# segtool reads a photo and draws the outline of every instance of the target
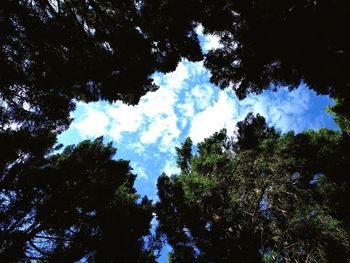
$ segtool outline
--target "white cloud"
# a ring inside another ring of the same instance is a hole
[[[202,25],[203,24],[197,24],[199,25],[195,28],[195,32],[199,35],[200,35],[200,36],[204,34],[204,32],[203,34],[204,29]]]
[[[204,52],[208,52],[209,50],[213,50],[221,47],[222,45],[220,43],[220,38],[218,36],[210,34],[206,35],[205,36],[205,41],[203,46]]]
[[[136,132],[143,122],[143,118],[142,114],[136,107],[117,102],[116,104],[112,105],[107,108],[107,113],[111,120],[110,127],[109,132],[108,130],[108,135],[115,140],[120,140],[122,132]]]
[[[165,87],[161,87],[156,92],[150,93],[144,96],[138,106],[138,110],[145,116],[145,121],[144,128],[140,134],[140,141],[145,144],[156,143],[159,138],[161,138],[161,142],[167,144],[172,140],[178,136],[179,136],[180,132],[177,126],[177,117],[175,111],[174,112],[175,103],[178,99],[176,92],[172,90]]]
[[[247,112],[251,111],[255,114],[259,113],[266,118],[269,124],[285,132],[292,130],[299,132],[305,129],[320,126],[320,124],[315,124],[313,120],[308,119],[305,115],[310,112],[311,98],[311,92],[304,86],[302,86],[297,89],[290,91],[283,88],[276,93],[269,92],[256,96],[250,96],[246,99],[240,102],[240,106]]]
[[[160,87],[157,91],[148,93],[143,97],[142,98],[138,106],[137,107],[138,111],[142,112],[146,117],[153,118],[159,115],[164,114],[171,114],[173,111],[173,107],[175,103],[178,98],[176,94],[173,90],[168,89],[164,87]]]
[[[146,152],[145,145],[143,145],[140,141],[136,141],[136,142],[128,144],[126,147],[130,150],[134,151],[135,152],[140,155],[146,154],[144,153]]]
[[[107,127],[109,124],[109,119],[106,114],[98,109],[95,109],[95,107],[86,105],[86,111],[82,119],[72,124],[72,127],[78,130],[78,131],[83,138],[92,137],[96,137],[101,136],[107,134]]]
[[[167,160],[166,159],[165,164],[162,170],[169,176],[171,175],[178,174],[180,173],[180,169],[177,166],[176,162],[173,160]]]
[[[288,96],[284,97],[289,99],[286,99],[281,103],[280,108],[283,112],[292,114],[297,115],[303,115],[303,113],[309,109],[311,103],[310,92],[310,91],[305,88],[300,88],[298,89],[293,90],[290,92],[286,92]]]
[[[206,53],[210,50],[216,49],[221,47],[222,46],[220,43],[220,37],[216,35],[212,34],[204,34],[204,29],[202,25],[200,24],[196,27],[195,31],[199,36],[204,38],[204,40],[202,46],[203,51]]]
[[[136,162],[131,162],[130,165],[131,165],[133,169],[133,173],[137,175],[137,177],[145,180],[148,180],[148,177],[144,169],[145,168],[143,168]]]
[[[191,76],[191,78],[195,77],[199,75],[204,74],[208,76],[209,76],[209,72],[204,66],[204,65],[203,61],[198,61],[200,62],[196,62],[190,63],[188,61],[188,64],[190,64],[187,68],[188,71]]]
[[[212,101],[213,100],[214,90],[215,90],[214,86],[206,84],[202,84],[204,85],[196,85],[196,86],[192,88],[191,93],[192,97],[188,97],[187,100],[192,101],[194,101],[199,110],[202,110],[208,107]]]
[[[146,130],[143,131],[140,136],[140,141],[145,144],[156,143],[159,138],[162,138],[161,141],[162,144],[169,144],[171,140],[176,138],[180,135],[180,131],[177,127],[177,118],[175,112],[170,113],[172,114],[165,115],[165,117],[160,116],[162,115],[156,117],[152,119],[152,121]]]
[[[190,118],[194,115],[194,108],[192,103],[183,103],[185,104],[181,104],[177,105],[177,107],[185,117]]]
[[[196,115],[193,119],[189,133],[189,135],[192,139],[194,143],[201,142],[204,138],[208,137],[217,131],[221,130],[222,128],[226,128],[229,134],[232,132],[235,126],[235,120],[237,117],[236,104],[234,100],[228,96],[228,92],[220,91],[218,99],[212,106],[208,107],[204,110]]]

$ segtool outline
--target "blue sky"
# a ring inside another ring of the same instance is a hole
[[[160,87],[157,91],[149,93],[142,97],[138,105],[132,106],[118,102],[111,104],[104,102],[91,103],[87,104],[78,102],[76,111],[72,113],[74,120],[69,129],[58,137],[59,142],[66,145],[75,144],[85,139],[93,139],[103,135],[106,141],[111,141],[118,150],[116,158],[130,160],[134,171],[138,176],[136,182],[136,188],[141,195],[148,195],[152,200],[156,199],[156,179],[163,171],[169,175],[178,173],[174,147],[180,145],[189,135],[195,144],[219,130],[225,127],[230,134],[235,130],[236,122],[243,120],[248,112],[259,113],[265,117],[268,123],[283,132],[292,130],[299,132],[309,129],[318,129],[324,127],[336,129],[332,116],[323,110],[334,102],[328,96],[318,96],[303,84],[291,92],[284,88],[280,88],[278,92],[267,91],[259,95],[252,95],[243,100],[239,101],[231,90],[221,90],[217,87],[209,83],[210,74],[203,66],[202,62],[192,63],[183,59],[174,72],[167,74],[156,73],[154,77],[155,81]],[[197,31],[200,36],[201,45],[204,52],[219,46],[218,38],[214,36],[203,36],[200,26]],[[166,254],[164,253],[158,262],[166,262]]]

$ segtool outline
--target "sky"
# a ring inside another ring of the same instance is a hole
[[[147,195],[150,199],[157,200],[156,193],[156,179],[164,172],[169,175],[179,173],[176,163],[175,147],[180,145],[189,136],[195,144],[225,127],[230,135],[234,132],[237,122],[243,120],[249,112],[258,113],[266,118],[268,124],[283,132],[293,130],[298,133],[308,129],[316,130],[323,127],[333,129],[337,128],[333,121],[332,116],[324,111],[326,107],[335,103],[327,96],[319,96],[308,88],[305,84],[301,84],[297,89],[290,91],[286,88],[281,87],[277,92],[267,91],[259,95],[251,95],[240,102],[231,90],[221,90],[209,82],[210,74],[203,66],[202,62],[193,63],[182,59],[174,72],[166,74],[154,73],[154,81],[160,87],[157,91],[148,93],[142,97],[138,105],[130,106],[118,101],[112,104],[106,102],[84,103],[78,102],[76,110],[71,114],[74,119],[69,129],[58,137],[59,142],[65,145],[74,144],[86,139],[93,139],[103,135],[106,142],[112,141],[117,150],[116,159],[130,160],[130,165],[137,176],[135,187],[140,195]],[[219,47],[219,42],[216,36],[203,34],[202,28],[198,26],[197,30],[203,52]],[[163,252],[159,262],[166,262],[166,254]]]

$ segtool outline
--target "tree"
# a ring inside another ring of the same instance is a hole
[[[75,100],[87,102],[101,100],[113,101],[118,100],[134,104],[147,92],[157,89],[150,75],[159,70],[167,72],[174,69],[182,56],[192,60],[198,60],[202,58],[198,40],[194,33],[194,26],[190,21],[181,28],[171,26],[170,33],[178,33],[170,39],[162,35],[163,29],[156,26],[161,22],[146,9],[145,3],[132,1],[102,1],[94,0],[82,1],[68,0],[40,1],[21,1],[7,0],[2,2],[0,9],[0,86],[0,140],[2,144],[0,165],[2,245],[1,256],[4,260],[23,260],[33,257],[71,260],[83,257],[90,257],[98,260],[144,261],[146,256],[141,253],[142,237],[148,232],[151,207],[147,200],[137,203],[137,196],[132,186],[134,180],[126,163],[103,160],[111,156],[97,156],[104,150],[112,152],[109,145],[105,150],[96,140],[97,153],[92,153],[96,167],[86,167],[87,171],[79,170],[79,161],[88,164],[83,148],[88,147],[86,141],[76,148],[70,147],[61,155],[54,157],[44,157],[55,151],[55,136],[69,127],[71,119],[69,115],[75,106]],[[105,172],[113,173],[121,169],[119,180],[115,177],[104,183]],[[106,192],[98,193],[103,184],[110,184]],[[111,251],[110,244],[113,240],[119,249]],[[78,170],[74,175],[63,169]],[[85,173],[100,173],[93,178]],[[109,218],[100,215],[109,212]],[[66,179],[65,172],[73,177]],[[125,224],[119,229],[118,222]],[[144,20],[146,16],[154,21]],[[121,204],[125,209],[119,212]],[[63,204],[70,206],[65,210]]]
[[[349,42],[345,33],[350,6],[347,0],[331,1],[267,1],[263,0],[213,1],[166,1],[156,0],[134,1],[64,0],[44,1],[21,1],[7,0],[2,3],[0,25],[3,30],[0,38],[1,98],[5,103],[1,105],[4,113],[12,109],[11,114],[2,114],[1,119],[15,117],[23,122],[36,112],[54,120],[61,119],[61,126],[67,125],[68,112],[74,107],[72,99],[91,101],[103,99],[110,101],[121,100],[136,104],[142,95],[155,89],[151,76],[155,71],[168,72],[174,70],[181,57],[194,61],[202,60],[202,56],[195,28],[200,22],[204,27],[205,31],[219,35],[222,46],[208,53],[205,59],[205,65],[212,73],[211,81],[223,88],[232,86],[240,99],[251,93],[258,93],[267,88],[276,88],[280,85],[295,87],[304,82],[321,94],[328,94],[343,101],[343,116],[348,117],[349,100],[347,70],[349,66]]]
[[[348,51],[350,47],[348,39],[344,33],[347,26],[347,14],[350,9],[349,1],[273,1],[256,0],[252,1],[225,1],[216,9],[207,9],[208,16],[216,18],[224,12],[226,19],[220,25],[204,17],[203,25],[208,31],[216,33],[221,37],[222,47],[209,53],[205,64],[213,73],[212,81],[224,88],[235,82],[234,88],[240,98],[244,97],[248,93],[253,92],[260,93],[263,89],[279,84],[294,87],[303,81],[319,93],[324,94],[329,94],[335,97],[349,98],[348,88],[349,84],[346,70],[349,66],[350,61]]]
[[[134,104],[148,91],[156,90],[150,74],[160,70],[165,72],[174,70],[181,57],[186,57],[191,60],[198,60],[202,58],[198,40],[194,33],[194,26],[190,21],[181,28],[174,26],[170,27],[170,33],[178,33],[169,40],[167,36],[162,35],[163,28],[157,27],[161,21],[152,13],[158,9],[147,9],[145,3],[132,1],[101,1],[97,0],[79,1],[72,0],[36,1],[21,1],[7,0],[2,2],[0,9],[0,87],[0,139],[2,146],[0,153],[0,185],[2,209],[3,243],[2,257],[19,258],[33,251],[44,258],[48,256],[55,258],[69,254],[73,257],[85,256],[92,251],[91,244],[79,244],[76,240],[71,246],[64,248],[68,241],[61,241],[61,252],[58,248],[41,248],[35,236],[39,229],[62,232],[45,234],[51,239],[59,236],[60,240],[65,240],[69,228],[79,223],[83,229],[77,228],[76,239],[86,231],[91,231],[98,226],[104,233],[117,231],[118,220],[125,220],[124,231],[130,230],[135,236],[129,235],[130,242],[124,246],[119,239],[120,251],[134,253],[134,257],[126,256],[131,261],[142,261],[135,237],[141,236],[140,231],[146,228],[150,202],[144,201],[142,207],[132,203],[137,199],[132,187],[133,177],[124,172],[125,181],[131,181],[124,188],[116,182],[110,182],[114,187],[119,189],[122,200],[115,201],[130,207],[124,211],[136,218],[123,218],[115,207],[107,208],[113,200],[101,200],[101,207],[96,207],[110,212],[110,219],[100,218],[98,222],[89,222],[95,217],[91,214],[80,218],[71,211],[67,211],[67,220],[72,217],[69,222],[62,226],[53,225],[51,230],[47,228],[63,210],[57,200],[62,197],[76,191],[91,195],[85,198],[97,199],[87,184],[82,183],[83,174],[76,173],[77,178],[68,178],[78,183],[71,182],[72,189],[55,189],[50,185],[55,182],[62,188],[66,179],[59,173],[54,176],[54,160],[43,157],[55,150],[56,135],[68,128],[71,121],[69,115],[75,106],[75,100],[87,102],[101,100],[113,101],[118,100]],[[52,203],[47,213],[51,213],[41,225],[41,220],[33,218],[31,234],[23,236],[29,219],[36,216],[40,208],[39,204],[44,197]],[[101,247],[97,249],[100,262],[103,255],[112,259],[120,255],[111,255],[109,250],[102,252],[102,245],[97,243]],[[82,204],[83,200],[72,198],[71,209]],[[41,174],[40,185],[37,181],[36,173]],[[119,161],[120,168],[116,164],[114,169],[125,168]],[[117,233],[121,238],[129,239]],[[45,177],[43,173],[51,174]],[[140,214],[145,209],[145,215]]]
[[[0,259],[4,262],[26,262],[33,260],[56,262],[73,262],[83,259],[93,262],[150,262],[154,261],[153,249],[145,247],[143,239],[149,234],[150,222],[152,218],[152,203],[146,198],[139,200],[133,185],[136,176],[132,174],[128,161],[111,159],[115,151],[111,144],[103,145],[101,137],[92,142],[85,141],[76,146],[67,146],[62,153],[50,155],[16,167],[16,171],[10,171],[16,174],[16,179],[1,183],[7,187],[1,190],[1,232]]]
[[[275,90],[280,86],[286,86],[292,89],[304,82],[319,94],[326,94],[342,102],[342,106],[332,109],[345,121],[349,122],[350,110],[350,100],[348,72],[350,65],[350,43],[346,34],[350,7],[349,2],[345,0],[333,1],[310,1],[306,0],[288,1],[247,0],[229,1],[225,0],[215,1],[196,1],[190,0],[184,4],[180,1],[145,1],[146,10],[152,10],[159,9],[158,15],[163,35],[167,35],[169,42],[176,43],[171,36],[176,35],[174,31],[165,30],[176,24],[179,29],[192,24],[203,24],[204,32],[214,34],[219,37],[221,46],[217,49],[209,51],[205,58],[204,65],[211,71],[211,81],[222,88],[232,87],[236,94],[241,99],[252,93],[258,94],[267,89]]]
[[[320,94],[328,94],[333,97],[345,99],[349,98],[347,70],[350,62],[349,51],[350,44],[346,34],[350,5],[347,0],[331,1],[310,1],[306,0],[290,1],[240,0],[236,1],[218,0],[203,1],[199,0],[183,1],[148,0],[139,2],[142,23],[145,34],[157,41],[157,47],[160,53],[169,54],[169,59],[177,60],[180,56],[199,59],[198,46],[193,26],[202,24],[206,33],[216,34],[220,39],[221,47],[208,53],[205,58],[205,65],[212,73],[211,81],[223,88],[233,87],[239,98],[243,98],[250,93],[259,93],[268,88],[276,89],[280,85],[288,86],[293,88],[304,82]],[[191,48],[194,52],[189,55]],[[175,56],[174,51],[179,51]]]
[[[59,133],[67,129],[71,121],[69,114],[75,107],[75,101],[90,101],[106,100],[110,102],[118,100],[133,104],[137,103],[142,95],[157,88],[153,82],[151,75],[157,71],[167,72],[175,69],[182,56],[196,62],[202,58],[199,42],[194,31],[195,25],[189,20],[180,27],[176,21],[167,26],[166,13],[159,19],[156,13],[162,10],[157,1],[109,1],[89,0],[85,1],[69,0],[40,0],[28,1],[4,0],[0,7],[0,88],[0,135],[8,138],[7,132],[18,138],[23,138],[22,134],[28,134],[27,140],[31,140],[30,134]],[[12,150],[17,153],[26,151],[26,142],[16,143],[17,148]],[[6,149],[6,143],[3,155],[12,149]],[[18,161],[22,156],[13,159]]]
[[[213,33],[220,37],[221,47],[208,53],[205,59],[205,65],[212,73],[211,81],[223,88],[231,86],[240,99],[251,93],[258,94],[267,89],[275,90],[281,86],[288,86],[291,90],[304,82],[319,94],[327,94],[338,101],[338,105],[332,108],[337,123],[344,129],[349,126],[350,118],[350,100],[348,72],[350,65],[350,42],[345,33],[349,23],[347,14],[350,9],[350,4],[347,0],[333,1],[266,1],[262,0],[238,1],[220,1],[220,4],[214,5],[209,1],[204,4],[200,21],[207,32]]]
[[[267,126],[263,118],[259,116],[248,115],[246,119],[238,124],[239,129],[234,137],[228,137],[225,130],[215,134],[198,145],[198,153],[191,157],[191,167],[189,173],[182,171],[180,175],[169,177],[164,174],[160,177],[157,184],[159,200],[156,206],[157,216],[160,222],[160,231],[166,234],[169,244],[173,247],[172,258],[174,262],[257,262],[345,262],[350,257],[348,212],[345,208],[349,194],[348,180],[342,172],[349,166],[349,154],[340,152],[345,148],[342,135],[332,131],[323,130],[295,135],[291,133],[282,135]],[[337,160],[335,165],[330,161]]]
[[[177,154],[177,164],[180,169],[187,174],[189,173],[191,168],[190,163],[192,155],[192,140],[189,138],[188,137],[179,149],[179,147],[175,147]]]
[[[326,110],[334,116],[334,121],[335,121],[342,132],[344,134],[348,136],[350,135],[350,118],[349,120],[350,112],[350,105],[347,101],[347,99],[341,98],[336,98],[335,100],[336,104],[332,106],[329,106]]]
[[[159,7],[158,3],[145,3],[141,1],[101,1],[97,0],[79,1],[74,0],[32,1],[21,1],[7,0],[2,2],[0,9],[0,25],[2,29],[0,37],[0,84],[1,88],[0,97],[3,102],[0,107],[6,110],[1,113],[1,119],[12,118],[19,122],[34,118],[39,113],[49,120],[62,121],[67,120],[69,111],[73,109],[72,99],[88,101],[104,100],[113,101],[120,100],[134,104],[148,91],[156,90],[150,75],[159,70],[165,72],[174,70],[182,56],[196,62],[202,58],[199,42],[194,31],[194,26],[190,20],[181,27],[167,25],[165,13],[159,18],[155,15]],[[10,110],[12,114],[4,114]]]

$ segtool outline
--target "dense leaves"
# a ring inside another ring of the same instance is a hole
[[[348,0],[330,1],[326,0],[320,1],[298,0],[291,1],[241,0],[231,1],[193,0],[184,2],[163,0],[165,1],[145,1],[143,14],[148,21],[145,28],[156,27],[163,28],[153,36],[160,39],[167,39],[163,43],[172,50],[196,49],[194,43],[196,37],[190,29],[192,24],[202,24],[205,32],[214,34],[219,37],[221,46],[205,55],[205,66],[212,72],[211,81],[222,88],[231,87],[241,99],[252,93],[260,93],[266,89],[276,89],[280,86],[296,87],[301,83],[305,83],[319,94],[327,94],[342,101],[344,108],[335,108],[335,112],[340,114],[349,121],[349,93],[350,43],[347,34],[350,22],[348,14],[350,10],[350,5]],[[194,41],[186,41],[179,37],[185,28]],[[150,14],[157,14],[158,20],[152,20]],[[192,58],[183,51],[177,54]]]
[[[350,22],[348,14],[350,10],[350,2],[345,0],[333,1],[310,1],[306,0],[286,1],[247,0],[223,1],[218,2],[203,1],[204,6],[200,21],[206,30],[219,36],[221,47],[208,53],[205,59],[205,65],[212,73],[211,81],[223,88],[231,86],[239,98],[243,98],[252,93],[260,93],[266,89],[276,89],[281,86],[287,86],[292,89],[303,82],[320,94],[327,94],[338,100],[338,105],[331,110],[337,115],[337,121],[342,129],[349,129],[350,115],[350,83],[348,78],[350,66],[350,43],[346,33],[348,31]]]
[[[204,30],[220,36],[221,47],[208,53],[205,59],[205,66],[212,72],[212,81],[223,88],[231,85],[241,99],[250,93],[258,93],[267,88],[275,88],[281,85],[295,87],[304,82],[321,94],[329,94],[341,100],[345,106],[336,113],[349,114],[349,83],[348,78],[349,60],[349,43],[346,32],[350,7],[348,1],[267,1],[263,0],[213,1],[166,1],[158,0],[136,1],[100,1],[96,0],[82,1],[20,1],[6,0],[1,4],[0,67],[2,72],[0,82],[3,113],[1,119],[15,119],[25,123],[26,115],[34,117],[39,113],[62,127],[68,124],[68,113],[73,107],[71,99],[90,101],[105,99],[111,101],[120,99],[135,104],[143,94],[156,88],[152,82],[151,74],[157,71],[168,72],[174,70],[181,57],[196,61],[203,59],[194,27],[200,23],[204,26]]]
[[[69,147],[61,154],[48,157],[55,149],[55,136],[69,127],[71,119],[69,115],[75,106],[74,100],[90,101],[103,100],[113,101],[120,100],[129,103],[137,103],[142,95],[157,88],[152,82],[151,74],[158,70],[167,72],[173,70],[182,56],[195,61],[203,58],[194,30],[194,24],[189,20],[180,28],[174,22],[167,32],[163,30],[164,23],[155,14],[163,11],[156,6],[132,1],[72,1],[21,1],[5,0],[0,4],[0,140],[2,147],[0,153],[1,242],[0,261],[9,262],[35,260],[66,262],[82,259],[101,262],[144,262],[153,259],[152,251],[143,250],[143,237],[148,234],[151,217],[151,203],[145,199],[140,201],[133,187],[134,178],[126,161],[111,161],[113,153],[111,146],[103,146],[101,139],[92,143],[84,142],[76,147]]]
[[[177,23],[172,13],[184,5],[176,5],[177,9],[168,6],[163,10],[160,3],[155,2],[113,1],[101,1],[97,0],[79,1],[74,0],[32,1],[4,0],[0,7],[0,88],[1,109],[0,114],[2,125],[14,123],[20,124],[30,122],[38,126],[52,122],[53,129],[64,129],[69,123],[69,113],[74,107],[72,99],[87,101],[106,100],[110,101],[121,100],[130,103],[137,103],[142,95],[157,88],[152,81],[151,74],[158,70],[166,72],[174,70],[182,57],[195,61],[203,59],[197,37],[193,30],[195,26],[190,19]],[[167,12],[172,12],[168,19]]]
[[[0,262],[28,262],[33,259],[54,262],[74,262],[84,258],[90,262],[146,262],[155,260],[152,251],[147,249],[144,245],[143,239],[149,234],[150,222],[152,218],[152,204],[145,198],[140,200],[133,186],[135,176],[130,171],[128,161],[111,159],[115,152],[111,144],[103,145],[101,137],[92,142],[85,141],[76,146],[67,146],[62,153],[51,155],[46,158],[36,158],[15,167],[15,171],[9,168],[9,173],[13,173],[11,178],[2,178],[0,221]]]
[[[151,216],[151,205],[146,199],[140,203],[133,187],[134,178],[127,163],[122,161],[111,161],[113,151],[110,146],[103,147],[100,140],[93,143],[85,142],[76,147],[67,148],[61,155],[45,157],[55,150],[55,135],[68,128],[71,120],[69,115],[75,106],[74,100],[90,101],[103,100],[113,101],[118,100],[134,104],[147,92],[157,89],[152,82],[151,74],[158,70],[167,72],[173,70],[182,56],[195,61],[203,58],[194,30],[194,26],[189,19],[181,28],[175,23],[166,31],[162,29],[167,23],[155,14],[163,11],[153,2],[152,6],[141,2],[127,1],[73,1],[21,1],[5,0],[0,4],[0,140],[2,147],[0,152],[1,184],[1,261],[7,262],[11,261],[35,259],[63,261],[74,261],[84,257],[101,262],[144,262],[153,257],[151,252],[143,251],[142,238],[148,233]]]
[[[218,33],[221,38],[223,47],[210,53],[207,59],[206,64],[213,74],[213,81],[223,87],[227,86],[232,83],[240,84],[233,87],[239,96],[243,97],[250,92],[259,92],[273,84],[281,84],[294,87],[303,81],[320,93],[325,94],[330,94],[337,97],[349,97],[349,82],[347,77],[349,66],[349,53],[350,43],[346,33],[349,23],[348,13],[350,9],[349,2],[345,0],[335,1],[269,1],[261,0],[239,1],[226,1],[220,6],[228,19],[219,26],[209,21],[203,21],[204,26],[207,30]],[[212,15],[219,15],[219,12],[213,13],[209,10]]]
[[[160,200],[157,206],[157,215],[160,222],[160,230],[167,235],[169,244],[173,247],[172,258],[174,262],[344,262],[350,257],[349,218],[349,211],[346,207],[349,190],[349,179],[347,175],[350,163],[349,142],[336,132],[326,130],[312,131],[296,135],[292,133],[282,135],[267,126],[263,118],[259,116],[248,115],[244,121],[238,124],[239,129],[233,138],[228,137],[225,130],[215,134],[198,145],[197,154],[190,157],[190,170],[180,164],[181,175],[169,177],[163,174],[158,181],[158,191]],[[183,145],[182,150],[178,150],[179,160],[183,159],[188,147],[188,139]]]

